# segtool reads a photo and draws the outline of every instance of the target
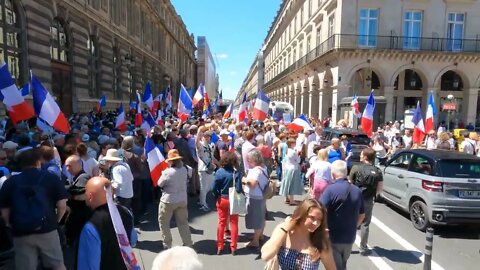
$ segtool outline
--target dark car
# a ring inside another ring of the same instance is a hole
[[[431,225],[439,225],[480,223],[480,158],[460,152],[443,150],[410,149],[401,151],[395,154],[384,166],[380,166],[383,172],[384,176],[382,197],[387,203],[397,207],[409,214],[414,227],[423,231]]]
[[[356,129],[346,128],[325,128],[323,132],[323,138],[321,144],[322,148],[331,145],[331,139],[336,138],[340,138],[345,134],[352,147],[352,155],[350,159],[350,166],[360,162],[360,154],[363,149],[367,148],[370,144],[370,138],[362,131]]]

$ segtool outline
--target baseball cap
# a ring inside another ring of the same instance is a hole
[[[90,140],[90,136],[88,134],[84,134],[81,139],[83,142],[89,142]]]
[[[18,146],[18,144],[12,141],[7,141],[4,143],[2,148],[8,150],[16,149]]]

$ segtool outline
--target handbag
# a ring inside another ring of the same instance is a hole
[[[274,257],[268,261],[264,268],[264,270],[279,270],[280,268],[279,266],[278,257],[276,256]]]
[[[233,215],[245,215],[247,211],[246,210],[246,199],[245,195],[236,191],[236,174],[234,171],[233,178],[233,187],[229,187],[229,194],[230,214]]]

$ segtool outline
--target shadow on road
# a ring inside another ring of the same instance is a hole
[[[372,249],[378,254],[379,257],[383,257],[393,262],[403,263],[408,264],[418,264],[423,262],[418,258],[423,254],[419,253],[418,253],[418,257],[413,255],[412,253],[416,253],[418,252],[413,251],[409,251],[394,249],[386,249],[376,246]]]
[[[163,250],[163,246],[161,241],[153,241],[145,240],[143,241],[139,241],[136,246],[135,248],[142,250],[146,250],[151,252],[154,253],[158,253]]]

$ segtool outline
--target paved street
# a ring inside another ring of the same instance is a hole
[[[369,245],[374,249],[374,253],[369,257],[363,257],[358,254],[357,246],[354,247],[349,263],[349,269],[410,269],[423,269],[423,260],[422,253],[425,243],[425,235],[413,228],[408,217],[383,204],[376,204],[374,210],[374,216],[371,227]],[[245,229],[243,217],[239,220],[240,240],[239,249],[236,256],[232,256],[228,253],[220,256],[216,256],[216,228],[217,217],[215,211],[207,213],[199,211],[196,202],[192,199],[189,203],[190,223],[194,245],[206,269],[218,269],[222,266],[228,266],[228,270],[263,269],[264,264],[259,257],[259,253],[243,248],[243,244],[251,233]],[[478,269],[478,262],[480,262],[480,232],[479,227],[462,226],[463,227],[436,228],[434,240],[432,269],[436,270],[447,269]],[[143,269],[150,269],[152,263],[155,256],[160,250],[160,238],[157,221],[156,209],[152,209],[147,220],[139,226],[139,242],[135,250],[137,257]],[[285,205],[281,197],[277,196],[268,201],[269,217],[265,231],[266,236],[270,235],[275,225],[293,212],[294,207]],[[181,245],[180,238],[176,227],[172,231],[175,245]],[[213,200],[209,203],[213,208]]]

